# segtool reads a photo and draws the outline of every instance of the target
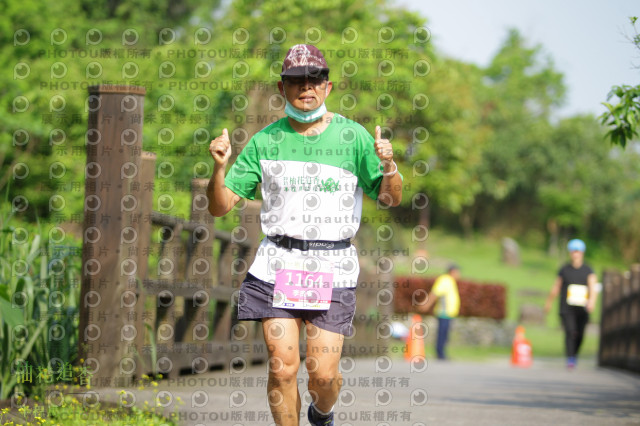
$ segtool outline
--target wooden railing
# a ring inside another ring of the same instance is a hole
[[[640,264],[633,264],[628,272],[621,273],[616,271],[605,271],[602,280],[603,286],[602,309],[600,332],[600,343],[598,359],[599,365],[615,367],[640,372]]]
[[[259,216],[260,202],[242,200],[235,228],[230,232],[215,229],[214,219],[207,211],[206,180],[194,179],[191,183],[192,200],[189,220],[153,211],[153,196],[156,155],[142,150],[142,127],[144,88],[102,85],[90,87],[85,200],[85,213],[83,251],[83,274],[80,307],[80,355],[96,386],[124,386],[149,373],[161,373],[168,378],[183,373],[202,373],[212,368],[264,362],[267,356],[259,322],[237,322],[235,313],[238,288],[256,254],[260,232]],[[379,339],[378,324],[393,307],[388,303],[380,304],[380,290],[390,294],[392,279],[387,267],[377,269],[362,263],[357,294],[357,314],[354,320],[356,335],[345,340],[344,353],[350,356],[376,355],[386,351],[387,339]],[[154,271],[149,271],[149,261],[152,254],[157,258]],[[159,235],[157,248],[151,243],[152,235]]]

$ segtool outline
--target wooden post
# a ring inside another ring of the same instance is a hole
[[[233,263],[240,246],[231,239],[227,242],[221,242],[220,247],[220,252],[218,262],[219,267],[217,273],[217,286],[222,287],[233,288],[233,282],[234,276],[232,272],[232,267]],[[231,333],[231,307],[230,300],[216,300],[214,309],[213,328],[213,340],[220,342],[226,342],[230,339]]]
[[[171,356],[164,356],[171,353],[176,340],[176,320],[180,315],[178,303],[178,298],[172,289],[179,281],[180,269],[180,253],[182,248],[181,235],[183,228],[182,223],[178,222],[171,228],[165,227],[163,234],[162,252],[158,263],[159,281],[165,289],[157,293],[156,302],[156,321],[155,336],[158,355],[158,359],[154,368],[165,377],[174,378],[178,375],[177,368],[174,368]]]
[[[122,386],[131,381],[136,369],[134,344],[141,330],[136,329],[135,315],[140,281],[136,234],[143,217],[139,208],[143,113],[144,88],[132,86],[99,85],[89,87],[89,106],[90,110],[86,137],[87,157],[85,192],[82,286],[80,308],[79,353],[92,377],[92,385],[97,386]]]
[[[256,256],[258,247],[262,241],[258,238],[261,230],[260,216],[261,202],[252,200],[243,200],[239,215],[240,224],[234,231],[234,238],[249,241],[250,245],[241,248],[237,246],[238,254],[232,262],[232,286],[238,290]],[[229,309],[226,310],[227,314],[224,324],[231,330],[231,355],[234,360],[243,359],[246,366],[257,362],[265,362],[267,358],[267,352],[262,333],[262,324],[258,322],[243,322],[241,325],[237,319],[237,301],[230,301]],[[256,350],[260,345],[264,348]]]
[[[138,243],[137,247],[138,267],[138,276],[143,280],[147,277],[151,238],[151,234],[152,222],[151,215],[153,204],[153,197],[156,159],[156,154],[149,152],[143,152],[140,173],[140,190],[139,201],[142,214],[141,220],[138,224]],[[138,282],[136,312],[136,319],[135,319],[137,334],[136,345],[138,357],[136,355],[136,377],[139,378],[146,372],[143,362],[144,357],[142,348],[145,344],[145,339],[146,329],[144,323],[145,318],[149,313],[145,312],[146,292],[144,286]]]
[[[185,276],[187,282],[192,283],[204,291],[195,293],[195,297],[186,299],[184,309],[184,328],[183,341],[205,343],[208,339],[210,332],[208,322],[210,301],[206,291],[213,286],[213,277],[217,271],[217,266],[213,261],[213,245],[215,238],[213,217],[207,211],[208,201],[206,197],[207,179],[192,179],[192,192],[191,221],[200,223],[197,229],[191,233],[189,243],[190,249]]]

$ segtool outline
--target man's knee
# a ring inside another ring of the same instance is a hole
[[[296,382],[298,369],[299,369],[300,361],[298,357],[284,356],[272,355],[269,360],[269,379],[274,385],[288,384],[292,382]]]
[[[309,387],[317,387],[321,388],[337,386],[340,387],[342,386],[342,375],[339,371],[335,371],[319,369],[313,372],[309,371]]]

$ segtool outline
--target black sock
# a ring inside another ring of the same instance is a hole
[[[320,419],[325,419],[331,416],[331,412],[324,414],[320,413],[316,407],[313,403],[311,403],[312,409],[317,417],[322,418]]]

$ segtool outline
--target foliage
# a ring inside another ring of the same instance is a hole
[[[503,46],[485,71],[488,84],[489,97],[486,101],[485,121],[494,129],[493,137],[483,153],[484,158],[478,170],[479,177],[483,185],[483,193],[495,200],[500,200],[510,197],[530,196],[536,184],[540,171],[547,166],[545,157],[538,155],[540,151],[538,147],[548,139],[553,130],[548,120],[552,107],[562,102],[565,90],[561,74],[554,70],[550,59],[542,57],[542,46],[528,47],[523,37],[516,30],[511,30]]]
[[[618,98],[618,102],[615,106],[608,102],[602,104],[609,110],[600,116],[602,124],[606,125],[611,128],[606,135],[610,140],[613,145],[617,144],[624,148],[628,142],[638,136],[638,126],[640,122],[640,85],[633,86],[625,85],[613,86],[607,98],[608,101],[614,96]],[[640,34],[637,29],[636,25],[637,17],[630,17],[630,22],[634,31],[634,35],[631,40],[635,47],[640,51]]]
[[[593,221],[592,228],[599,228],[601,240],[611,246],[619,248],[622,259],[636,262],[640,260],[640,223],[637,219],[637,213],[640,209],[640,153],[626,151],[624,154],[619,150],[614,153],[617,160],[614,165],[616,173],[612,173],[615,180],[615,185],[610,192],[599,191],[596,195],[604,200],[608,200],[608,208],[597,211],[597,220]]]
[[[416,72],[428,73],[430,45],[424,19],[413,13],[390,7],[378,0],[312,3],[296,1],[234,2],[221,8],[197,6],[193,1],[145,3],[134,9],[125,2],[101,2],[91,6],[66,0],[45,6],[39,13],[26,14],[23,8],[9,7],[2,19],[6,29],[2,56],[14,59],[19,78],[6,77],[2,99],[10,119],[0,123],[0,131],[15,139],[13,150],[5,150],[2,160],[6,184],[14,170],[30,169],[26,177],[15,178],[10,197],[23,196],[43,218],[54,214],[48,209],[52,192],[62,193],[67,206],[60,220],[76,217],[82,213],[83,160],[86,125],[87,85],[107,82],[146,85],[143,148],[159,153],[156,197],[187,191],[192,177],[209,177],[213,163],[207,151],[208,141],[225,127],[229,127],[237,154],[249,135],[282,114],[281,110],[266,111],[267,98],[277,94],[279,63],[289,45],[312,38],[325,52],[335,76],[336,95],[329,99],[331,109],[362,122],[372,132],[376,124],[403,117],[403,123],[390,123],[385,131],[398,139],[398,152],[404,152],[402,140],[414,131],[415,123],[425,122],[427,78],[416,78]],[[180,19],[160,13],[178,4],[185,10]],[[30,105],[25,111],[16,111],[12,106],[16,101]],[[321,26],[317,22],[318,14],[335,17]],[[30,39],[16,47],[11,35]],[[64,77],[54,77],[59,69],[64,70]],[[407,61],[412,67],[400,66]]]
[[[412,174],[405,177],[406,183],[412,185],[413,193],[426,192],[434,203],[453,213],[458,213],[466,206],[473,204],[476,196],[483,189],[476,170],[482,162],[482,153],[492,136],[492,130],[482,122],[484,88],[482,84],[482,71],[476,67],[451,60],[436,60],[432,67],[431,82],[428,91],[431,101],[425,123],[429,138],[425,143],[419,143],[421,134],[414,135],[407,149],[407,158],[412,162]],[[427,170],[429,174],[425,177],[422,169]],[[409,193],[406,198],[413,194]]]
[[[23,393],[30,392],[42,382],[53,383],[63,365],[74,362],[77,354],[78,334],[78,309],[80,260],[72,247],[54,243],[50,239],[61,240],[56,230],[45,234],[40,228],[35,230],[12,225],[12,212],[2,211],[0,215],[0,341],[2,346],[0,352],[0,399],[5,399],[15,388]],[[34,375],[29,379],[25,374],[30,372]]]
[[[12,409],[5,408],[0,411],[0,425],[26,424],[31,425],[94,425],[98,422],[106,422],[111,425],[122,426],[135,424],[154,425],[177,425],[177,414],[172,412],[169,419],[163,416],[162,407],[168,402],[159,394],[158,383],[147,376],[143,376],[138,390],[142,391],[152,385],[153,397],[151,401],[145,400],[142,405],[143,409],[134,404],[137,399],[132,391],[120,390],[119,395],[120,404],[116,406],[100,403],[98,393],[87,393],[85,387],[78,386],[58,385],[52,386],[45,398],[37,395],[30,398],[23,395],[16,396],[12,401]],[[176,405],[183,406],[184,402],[177,396]],[[79,393],[84,396],[79,399]],[[46,404],[40,404],[44,400]]]
[[[640,121],[640,85],[636,86],[623,85],[613,87],[607,98],[608,100],[615,96],[620,100],[616,105],[606,102],[602,104],[609,110],[600,117],[603,124],[613,128],[608,131],[606,136],[610,139],[612,144],[617,144],[623,147],[626,147],[627,142],[638,136],[638,124]]]

